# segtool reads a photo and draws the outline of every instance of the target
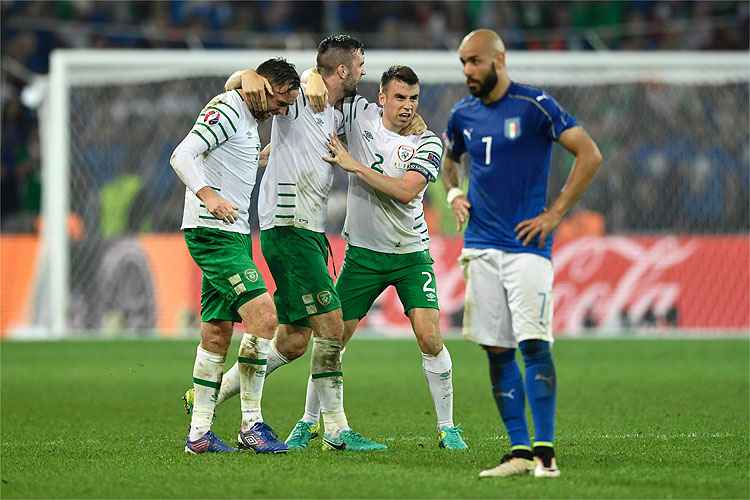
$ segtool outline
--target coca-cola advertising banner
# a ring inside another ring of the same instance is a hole
[[[750,236],[720,236],[588,237],[569,240],[554,247],[553,256],[555,273],[554,296],[554,328],[558,336],[602,332],[624,332],[636,329],[725,334],[730,332],[747,335],[750,328]],[[182,234],[144,235],[113,240],[104,245],[96,259],[89,258],[88,266],[95,270],[94,279],[70,288],[70,331],[84,331],[106,336],[157,334],[169,336],[195,334],[199,326],[201,274],[188,254]],[[5,235],[0,238],[2,273],[2,306],[0,310],[0,335],[22,336],[27,332],[38,332],[33,326],[41,321],[33,301],[40,284],[34,284],[38,239],[30,235]],[[462,270],[458,263],[462,239],[436,237],[431,242],[431,250],[435,263],[443,332],[461,327],[463,309],[464,285]],[[373,332],[389,336],[410,336],[409,324],[394,288],[389,288],[379,298],[361,325]],[[271,291],[275,288],[256,237],[253,254]],[[340,237],[330,237],[336,270],[340,270],[346,244]]]
[[[555,247],[553,253],[553,264],[555,272],[554,296],[554,330],[559,334],[576,334],[591,329],[611,331],[635,328],[671,328],[726,331],[733,330],[739,333],[750,328],[750,237],[740,236],[676,237],[672,236],[640,237],[607,236],[576,239]],[[444,328],[460,327],[464,290],[462,270],[456,263],[462,247],[461,239],[432,239],[431,251],[434,257]],[[374,328],[395,327],[409,328],[394,290],[388,290],[381,297],[366,321],[367,325]],[[343,244],[337,241],[335,245],[343,251]]]

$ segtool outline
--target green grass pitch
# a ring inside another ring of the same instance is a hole
[[[750,458],[749,341],[738,340],[561,340],[554,346],[559,380],[557,447],[562,476],[554,481],[523,477],[479,481],[478,470],[495,465],[509,446],[490,393],[485,357],[476,346],[456,340],[447,343],[453,355],[456,421],[464,426],[469,452],[446,452],[437,448],[433,413],[415,342],[354,340],[345,354],[346,408],[352,428],[386,442],[390,450],[372,455],[321,451],[319,439],[307,451],[281,456],[232,455],[187,456],[182,452],[187,423],[179,398],[190,380],[196,341],[148,341],[0,343],[2,365],[0,498],[225,498],[246,497],[361,498],[749,498]],[[275,371],[267,382],[264,397],[264,416],[283,438],[302,413],[309,357]],[[214,429],[223,439],[234,442],[239,421],[239,404],[236,399],[219,408]]]

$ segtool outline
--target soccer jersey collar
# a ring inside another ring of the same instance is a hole
[[[517,85],[512,80],[503,95],[498,99],[486,105],[480,98],[476,98],[480,104],[486,107],[491,108],[496,106],[500,103],[504,101],[511,92],[511,90]]]

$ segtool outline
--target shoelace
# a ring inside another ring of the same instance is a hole
[[[296,425],[293,430],[291,435],[292,439],[295,439],[302,438],[304,433],[303,426],[301,425]]]
[[[464,431],[463,430],[460,426],[456,426],[454,427],[445,429],[444,431],[446,435],[446,436],[450,436],[461,437]]]
[[[342,435],[346,434],[347,435],[351,437],[350,439],[351,441],[355,441],[359,443],[367,443],[370,441],[360,434],[354,431],[350,430],[349,430],[347,431],[342,432]]]

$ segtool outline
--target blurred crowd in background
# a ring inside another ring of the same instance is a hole
[[[370,49],[454,49],[463,34],[478,26],[497,28],[511,50],[748,50],[749,2],[672,2],[668,1],[556,2],[427,1],[423,2],[139,1],[84,1],[27,2],[2,0],[2,187],[0,212],[3,232],[35,232],[41,197],[39,135],[36,111],[21,104],[21,91],[36,75],[48,72],[48,56],[54,48],[180,48],[203,49],[240,48],[287,49],[314,48],[322,35],[342,30],[358,35]],[[747,123],[748,85],[729,84],[701,90],[697,87],[634,84],[617,87],[549,88],[556,98],[586,126],[607,156],[604,168],[582,205],[603,215],[609,231],[743,232],[748,230],[748,189],[750,185],[750,154]],[[186,102],[183,113],[155,132],[145,127],[132,101],[140,96],[103,91],[80,102],[86,112],[73,114],[71,127],[80,127],[73,144],[73,211],[79,213],[88,228],[113,235],[131,231],[175,231],[179,226],[184,189],[168,166],[169,153],[188,129],[195,113],[222,82],[205,81],[173,89]],[[467,92],[461,84],[425,93],[421,109],[432,129],[441,133],[451,105]],[[437,184],[429,190],[430,209],[437,214],[433,232],[450,232],[452,225]],[[340,175],[330,202],[331,231],[337,231],[343,217],[346,178]],[[557,151],[550,190],[556,193],[566,176],[570,161]],[[141,134],[145,148],[129,152],[122,142],[120,134]],[[374,99],[375,88],[364,87],[363,93]],[[148,103],[148,87],[143,87],[141,99]],[[157,217],[147,208],[161,206]],[[123,213],[122,196],[130,196]]]

